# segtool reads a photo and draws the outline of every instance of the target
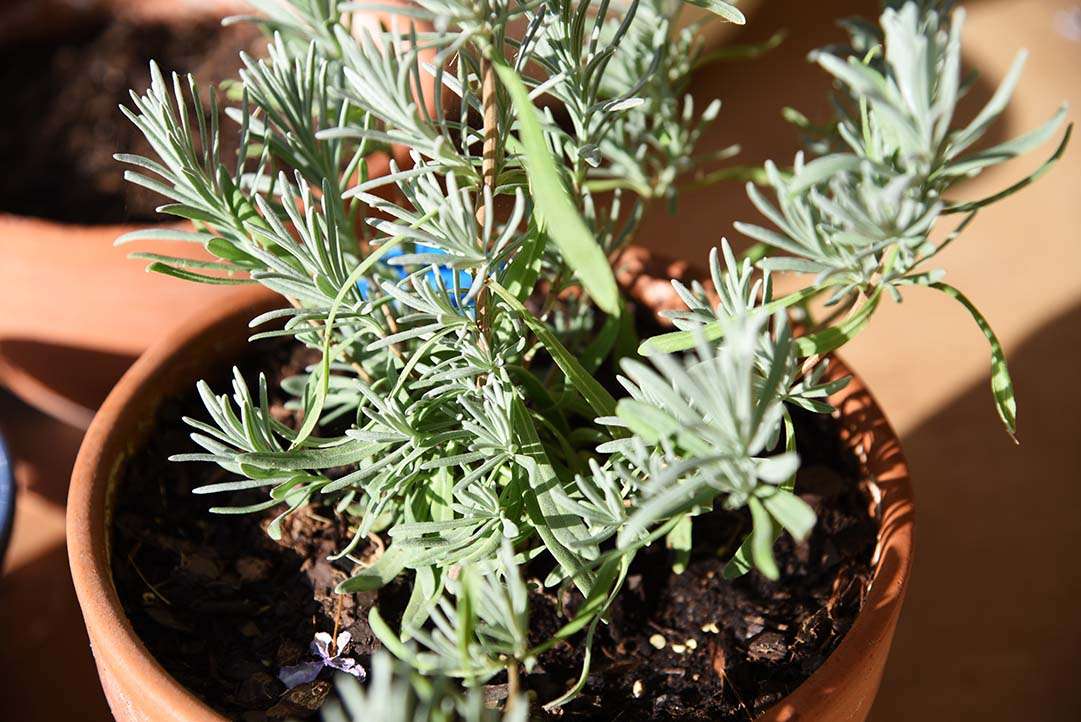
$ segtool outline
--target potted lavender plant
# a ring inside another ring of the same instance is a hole
[[[109,398],[87,435],[73,478],[68,531],[73,573],[106,692],[120,719],[276,718],[314,713],[331,692],[334,669],[372,682],[353,710],[412,710],[414,719],[550,719],[864,719],[878,686],[912,562],[912,499],[898,442],[870,395],[833,355],[869,323],[879,305],[921,285],[958,301],[972,314],[991,347],[993,400],[1009,434],[1016,429],[1016,407],[1002,346],[973,304],[932,264],[982,208],[1031,183],[1060,157],[1070,129],[1037,172],[987,199],[956,199],[956,182],[1035,148],[1059,132],[1065,109],[1039,128],[989,149],[975,144],[1005,109],[1024,57],[972,122],[957,121],[963,12],[941,2],[888,2],[878,26],[853,22],[849,42],[812,56],[836,80],[837,116],[822,127],[802,122],[810,147],[786,169],[768,163],[747,190],[766,221],[737,227],[761,246],[739,259],[726,242],[710,256],[708,278],[670,286],[683,307],[657,318],[621,265],[648,200],[674,198],[679,177],[727,154],[695,152],[702,130],[719,114],[717,101],[698,111],[685,89],[696,55],[695,25],[679,30],[677,2],[471,3],[420,0],[380,34],[350,33],[348,15],[365,4],[295,0],[267,7],[262,22],[278,31],[265,61],[245,60],[238,105],[225,112],[243,130],[236,160],[218,153],[219,116],[199,103],[194,80],[160,74],[127,114],[151,142],[158,159],[128,156],[129,178],[169,198],[163,211],[196,224],[179,236],[202,245],[218,260],[199,263],[142,253],[151,270],[189,280],[261,287],[217,306],[142,358]],[[409,149],[410,163],[369,179],[363,159],[396,144]],[[785,295],[773,293],[776,274],[794,274],[804,283]],[[726,1],[698,3],[733,23],[743,17]],[[423,76],[441,90],[426,111]],[[386,652],[408,670],[394,683]]]

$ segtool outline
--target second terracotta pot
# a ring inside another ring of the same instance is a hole
[[[128,260],[129,248],[113,247],[115,238],[154,223],[83,225],[0,212],[0,285],[6,290],[4,312],[0,317],[0,381],[27,403],[75,427],[85,428],[103,394],[117,379],[126,362],[178,327],[190,311],[222,297],[222,287],[184,282],[144,270],[145,262]],[[0,11],[0,50],[26,36],[61,43],[66,29],[88,23],[95,14],[108,13],[137,24],[204,22],[253,11],[245,0],[90,0],[86,3],[21,1]],[[140,242],[137,251],[214,261],[201,247],[178,241],[154,240]],[[381,11],[355,16],[357,25],[372,28],[387,20],[389,7],[407,0],[388,0]],[[388,173],[391,158],[381,153],[368,158],[368,173],[373,178]],[[394,157],[401,166],[410,163],[407,147],[395,147]],[[436,101],[430,87],[423,98],[430,112]],[[187,227],[173,223],[162,223],[161,228]],[[116,163],[116,174],[122,173],[122,164]]]

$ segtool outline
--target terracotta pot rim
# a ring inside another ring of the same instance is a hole
[[[173,708],[177,719],[224,719],[166,672],[134,632],[112,584],[106,506],[110,483],[122,460],[112,436],[114,427],[129,428],[132,401],[157,394],[160,381],[167,371],[183,363],[186,347],[204,335],[253,316],[255,308],[270,307],[276,296],[260,288],[248,288],[193,319],[150,348],[123,377],[101,407],[88,430],[75,463],[67,505],[67,540],[72,575],[84,617],[93,620],[92,640],[96,656],[102,655],[144,680],[143,697]],[[910,573],[913,553],[914,503],[907,467],[898,439],[875,400],[855,374],[847,388],[832,399],[841,412],[842,434],[861,458],[863,470],[880,492],[880,523],[875,572],[863,606],[852,627],[818,670],[776,705],[757,718],[757,722],[785,722],[825,704],[831,692],[843,686],[852,667],[860,667],[868,650],[889,642]],[[833,360],[833,375],[850,373],[840,361]]]
[[[85,435],[75,462],[66,507],[66,535],[70,568],[79,603],[91,635],[91,644],[97,661],[102,656],[144,680],[143,699],[172,710],[176,719],[219,720],[226,719],[171,676],[153,656],[135,632],[124,610],[112,581],[110,556],[111,528],[108,524],[110,485],[123,460],[120,453],[109,455],[107,447],[114,430],[129,414],[132,400],[147,393],[154,393],[164,370],[181,362],[190,343],[217,327],[228,323],[256,305],[268,305],[275,296],[261,287],[247,287],[191,318],[171,334],[150,347],[123,376],[100,407]]]
[[[898,437],[878,403],[861,379],[839,358],[832,356],[827,377],[832,378],[850,377],[849,385],[829,399],[838,410],[842,437],[859,458],[862,476],[869,480],[876,504],[879,528],[877,545],[873,556],[874,572],[861,608],[852,626],[818,669],[795,689],[758,718],[754,722],[787,722],[799,719],[815,719],[814,711],[822,709],[832,692],[843,687],[848,677],[847,670],[864,666],[867,652],[881,644],[890,645],[911,572],[914,554],[915,502],[908,465]]]

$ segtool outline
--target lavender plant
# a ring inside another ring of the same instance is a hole
[[[363,722],[367,720],[379,720],[383,722],[525,722],[528,718],[529,706],[526,698],[520,695],[507,701],[502,712],[492,709],[488,706],[479,690],[473,689],[464,694],[445,677],[423,677],[415,673],[405,664],[384,652],[377,652],[372,659],[373,674],[367,689],[354,679],[341,675],[335,681],[336,693],[319,712],[323,722]]]
[[[209,263],[141,254],[151,270],[210,284],[259,283],[283,296],[283,308],[253,319],[254,339],[285,336],[318,351],[322,361],[284,385],[302,422],[292,429],[272,416],[265,377],[252,390],[236,371],[231,395],[198,386],[210,418],[186,419],[202,452],[175,460],[215,462],[235,478],[196,489],[197,494],[262,490],[267,498],[249,506],[213,508],[224,515],[282,509],[267,531],[277,537],[284,518],[313,503],[349,518],[354,539],[332,557],[354,570],[339,592],[373,591],[406,574],[413,590],[397,630],[374,608],[369,621],[386,648],[429,682],[391,682],[386,661],[377,661],[370,693],[346,698],[357,717],[411,688],[411,719],[482,718],[464,711],[476,698],[446,691],[451,678],[472,689],[505,672],[516,700],[519,672],[561,639],[582,639],[586,662],[577,683],[548,707],[573,699],[588,677],[591,640],[639,550],[663,538],[678,551],[690,550],[695,517],[717,506],[749,509],[754,527],[727,570],[779,576],[771,547],[781,530],[803,540],[814,526],[814,511],[792,491],[797,460],[792,406],[823,413],[845,380],[827,380],[825,358],[864,329],[884,296],[899,301],[908,286],[927,286],[957,299],[971,312],[991,344],[994,399],[1009,432],[1015,431],[1016,408],[1002,347],[979,311],[930,264],[982,208],[1031,183],[1059,158],[1070,134],[1037,172],[987,199],[955,200],[956,183],[1038,147],[1062,126],[1064,109],[1035,131],[991,148],[972,149],[1008,104],[1023,55],[985,108],[968,125],[955,123],[955,107],[965,91],[959,46],[964,13],[943,2],[888,2],[879,27],[850,22],[850,43],[812,56],[836,81],[836,119],[819,129],[791,110],[810,140],[791,168],[764,167],[774,202],[752,183],[747,191],[772,227],[740,223],[739,230],[769,248],[763,260],[737,259],[726,242],[710,256],[712,288],[673,282],[687,310],[667,314],[677,330],[645,339],[635,360],[636,333],[608,260],[633,239],[648,200],[675,198],[680,179],[732,154],[698,152],[701,135],[719,114],[718,100],[698,112],[685,87],[701,51],[694,25],[681,28],[676,0],[416,0],[378,32],[364,31],[355,14],[389,7],[329,0],[259,1],[260,21],[273,33],[266,59],[245,58],[233,108],[203,105],[195,80],[153,72],[153,86],[126,111],[159,158],[117,157],[135,167],[127,177],[169,198],[161,212],[192,221],[194,231],[139,230],[120,241],[166,236],[200,243],[219,260]],[[562,629],[539,645],[530,641],[525,566],[548,570],[544,585],[578,588],[583,601]],[[794,332],[785,313],[822,297],[833,311],[825,321]],[[410,163],[369,178],[367,159],[396,147],[409,148]],[[242,142],[236,159],[219,153],[222,114],[240,127]],[[778,273],[809,274],[800,290],[775,298],[771,277]],[[391,542],[374,563],[363,563],[358,551],[372,533]],[[620,363],[620,398],[594,378],[603,364]],[[701,0],[721,20],[743,23],[740,12],[722,0]],[[962,220],[943,236],[937,227],[952,215]]]

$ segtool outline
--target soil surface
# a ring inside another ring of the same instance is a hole
[[[613,606],[610,625],[599,627],[593,651],[592,673],[581,696],[548,718],[577,721],[626,720],[720,721],[753,719],[805,681],[825,660],[851,626],[862,605],[873,573],[871,562],[879,527],[870,514],[870,498],[863,487],[858,460],[840,441],[837,422],[833,418],[792,409],[802,465],[797,477],[797,492],[815,508],[819,519],[810,538],[800,545],[784,534],[773,548],[782,576],[774,583],[754,571],[734,581],[723,580],[723,569],[751,525],[747,513],[715,511],[695,519],[693,556],[683,574],[672,574],[672,558],[660,543],[635,558],[625,588]],[[525,679],[541,701],[552,700],[575,681],[581,664],[581,649],[565,642],[542,657],[537,671]],[[556,617],[558,600],[533,594],[533,625],[556,628],[564,622]]]
[[[320,706],[331,686],[323,679],[290,691],[276,678],[282,667],[312,660],[309,646],[317,632],[349,631],[353,640],[344,654],[367,660],[377,643],[366,620],[376,594],[336,595],[333,590],[353,566],[349,561],[333,564],[325,558],[345,546],[350,537],[347,527],[332,511],[315,506],[291,516],[283,526],[281,542],[272,541],[264,529],[280,510],[257,514],[226,516],[210,514],[207,508],[259,502],[258,494],[200,496],[190,493],[193,488],[230,477],[214,464],[168,462],[169,455],[195,451],[182,417],[206,418],[206,411],[196,394],[164,403],[157,415],[154,435],[124,466],[116,499],[112,568],[117,591],[136,632],[159,661],[179,681],[229,717],[249,721],[304,716]],[[241,369],[267,373],[270,389],[277,390],[280,379],[299,373],[314,359],[306,349],[262,344],[263,353],[238,362]],[[272,409],[281,422],[295,423],[291,413],[282,408],[279,390]],[[228,388],[229,380],[207,379],[218,393]]]
[[[149,60],[155,59],[164,72],[193,73],[204,91],[223,80],[236,77],[241,64],[238,51],[259,52],[263,42],[257,29],[247,24],[223,28],[216,20],[179,26],[136,24],[114,17],[82,24],[74,35],[4,47],[0,78],[8,95],[7,110],[0,119],[0,160],[5,170],[0,181],[0,211],[67,222],[90,224],[162,220],[153,210],[167,201],[162,196],[123,180],[124,165],[111,157],[121,151],[155,158],[143,136],[119,110],[118,105],[132,106],[129,88],[143,94],[150,83]],[[235,157],[238,141],[234,123],[223,122],[223,158]]]
[[[723,581],[722,570],[750,524],[744,513],[717,511],[695,520],[695,548],[686,571],[673,575],[670,555],[660,543],[638,555],[609,623],[597,630],[591,676],[580,697],[546,720],[749,720],[779,700],[820,666],[851,626],[863,602],[872,573],[871,560],[877,532],[856,458],[841,444],[835,419],[793,410],[802,465],[796,491],[816,509],[820,519],[808,541],[800,545],[783,535],[774,548],[782,578],[773,583],[753,572],[733,582]],[[120,597],[137,633],[156,657],[178,680],[231,718],[253,721],[305,715],[318,707],[330,690],[330,670],[313,683],[288,691],[276,678],[281,667],[312,659],[307,650],[315,632],[350,631],[353,641],[343,652],[367,666],[370,654],[379,646],[365,620],[376,594],[335,595],[332,588],[349,573],[350,563],[329,563],[325,557],[348,542],[349,530],[329,509],[314,507],[289,518],[281,542],[272,541],[264,531],[276,512],[227,517],[208,514],[210,504],[254,503],[260,496],[239,494],[233,499],[192,495],[191,488],[227,478],[215,465],[167,462],[168,455],[194,450],[181,416],[206,417],[195,394],[167,402],[158,413],[155,435],[124,466],[115,517],[113,572]],[[554,647],[522,681],[540,703],[557,697],[578,677],[582,645],[574,640]],[[268,345],[239,364],[242,369],[267,372],[271,387],[315,360],[306,352],[279,345]],[[531,598],[533,632],[538,643],[565,622],[560,606],[573,610],[581,597],[560,599],[534,582]],[[380,607],[389,621],[396,619],[407,595],[403,584],[379,592]],[[282,422],[296,424],[277,398],[274,409]],[[506,691],[497,678],[487,697],[497,701]],[[223,392],[228,382],[224,377],[211,385]]]

